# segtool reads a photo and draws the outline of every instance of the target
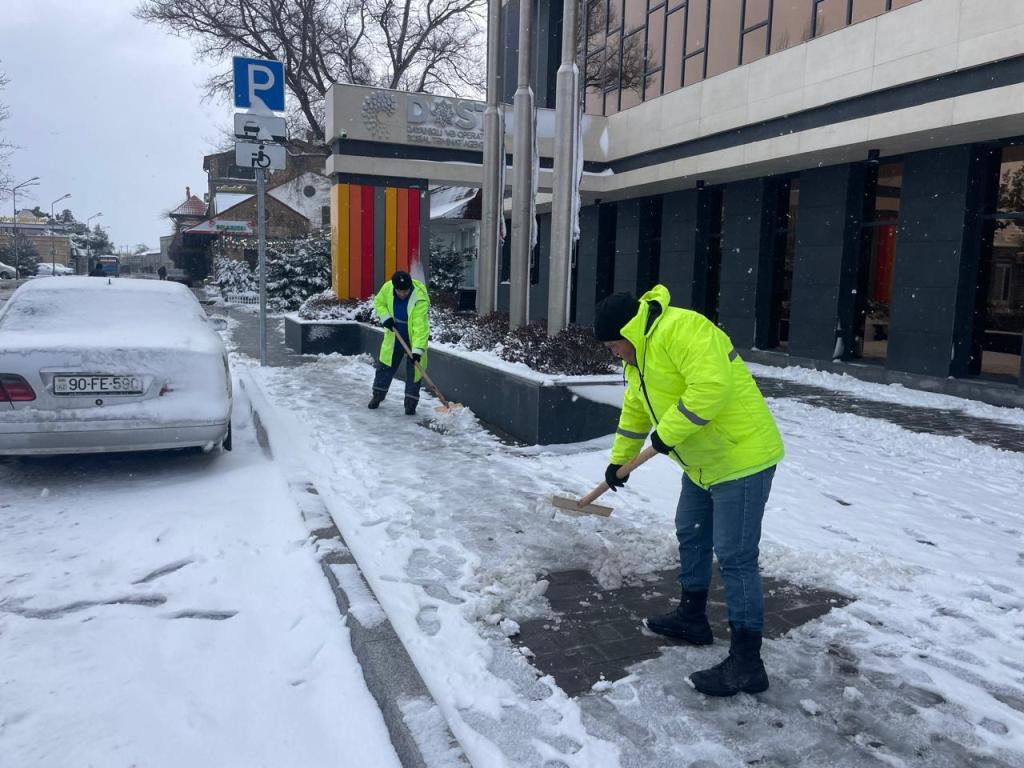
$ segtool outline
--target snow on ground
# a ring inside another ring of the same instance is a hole
[[[1024,427],[1024,409],[1001,407],[957,397],[907,388],[899,384],[882,385],[864,381],[845,374],[838,374],[795,366],[779,367],[748,363],[748,367],[755,376],[766,378],[775,378],[847,393],[867,399],[920,407],[958,410],[973,416],[1001,421]]]
[[[220,455],[164,454],[11,460],[0,462],[0,764],[11,768],[81,766],[125,767],[236,766],[399,766],[381,716],[365,685],[344,624],[283,479],[255,444],[244,401],[236,400],[235,452]]]
[[[683,676],[720,658],[725,648],[675,648],[634,668],[634,674],[590,696],[569,700],[546,679],[539,680],[505,635],[517,620],[546,614],[546,573],[586,567],[607,587],[640,581],[645,574],[676,564],[672,520],[680,477],[673,464],[659,460],[637,472],[627,489],[609,499],[616,511],[608,520],[557,515],[547,500],[553,492],[585,492],[602,478],[609,439],[579,445],[520,448],[504,445],[474,424],[444,435],[428,428],[433,401],[424,397],[419,418],[404,417],[397,387],[378,412],[366,410],[373,370],[364,358],[327,357],[301,368],[251,370],[278,410],[271,431],[292,453],[293,466],[313,478],[369,581],[474,764],[478,766],[798,766],[915,766],[937,768],[1024,766],[1024,526],[1019,509],[1024,485],[1024,456],[789,401],[771,403],[788,445],[766,516],[762,561],[765,573],[843,591],[856,599],[849,606],[766,644],[765,657],[774,686],[763,696],[708,702],[686,686]]]

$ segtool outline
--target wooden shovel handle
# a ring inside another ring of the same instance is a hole
[[[392,332],[398,340],[405,351],[410,360],[412,360],[416,369],[420,374],[422,378],[426,381],[445,408],[450,410],[450,405],[436,386],[413,356],[411,349],[399,332],[396,330]]]
[[[652,458],[658,454],[657,450],[652,446],[648,446],[629,462],[618,469],[616,475],[620,480]],[[611,488],[606,482],[602,481],[599,485],[594,488],[591,492],[577,502],[579,507],[584,507],[592,503]]]

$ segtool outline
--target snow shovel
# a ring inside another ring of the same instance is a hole
[[[579,500],[563,496],[552,496],[552,503],[555,507],[568,513],[578,515],[588,514],[607,517],[612,513],[613,509],[607,506],[592,503],[599,497],[609,490],[610,486],[603,481],[589,493]],[[619,468],[616,473],[617,477],[621,479],[658,454],[654,446],[648,446],[631,461]]]
[[[434,410],[447,413],[462,409],[463,405],[459,403],[449,403],[418,362],[416,361],[410,348],[400,333],[393,331],[394,336],[400,343],[409,359],[412,360],[416,369],[420,374],[443,405]]]

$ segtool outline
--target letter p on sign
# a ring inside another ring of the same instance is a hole
[[[233,62],[234,86],[234,104],[236,108],[268,111],[283,112],[285,108],[284,77],[283,63],[276,61],[234,57]]]

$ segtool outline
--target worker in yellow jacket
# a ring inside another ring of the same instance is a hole
[[[747,367],[724,332],[698,312],[669,306],[669,291],[660,284],[638,299],[624,292],[607,297],[596,309],[595,336],[624,363],[627,388],[605,479],[613,490],[627,482],[615,473],[640,452],[649,434],[653,448],[675,461],[684,472],[675,521],[680,557],[681,601],[673,612],[644,620],[649,630],[697,645],[710,644],[714,638],[705,612],[714,552],[726,593],[731,640],[728,658],[710,669],[693,673],[689,681],[703,694],[719,696],[766,691],[769,682],[760,654],[763,624],[763,596],[758,564],[762,518],[777,464],[783,457],[783,443],[772,416]]]
[[[406,415],[414,415],[418,404],[421,381],[420,372],[414,363],[418,363],[421,369],[425,369],[427,364],[427,345],[430,331],[428,314],[429,298],[426,287],[422,282],[415,280],[405,271],[396,271],[390,280],[381,286],[374,298],[374,310],[386,331],[379,352],[369,409],[377,409],[385,397],[401,362],[406,359],[404,408]],[[399,334],[412,352],[412,359],[406,358],[405,349],[394,337]]]

